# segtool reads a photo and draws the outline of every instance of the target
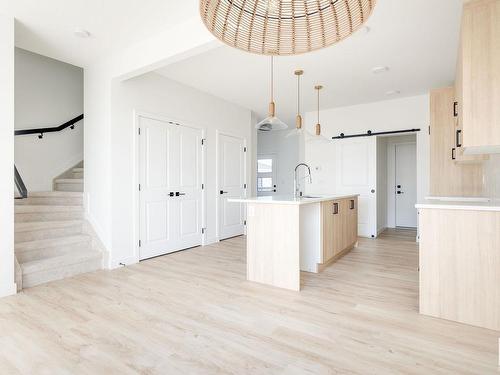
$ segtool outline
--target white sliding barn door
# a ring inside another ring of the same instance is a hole
[[[140,153],[139,164],[141,189],[140,194],[140,260],[145,259],[200,245],[202,241],[201,227],[202,199],[201,143],[202,135],[201,130],[145,117],[140,117]]]
[[[219,239],[221,240],[244,234],[245,208],[243,204],[239,203],[228,203],[228,198],[240,198],[245,197],[246,192],[245,169],[245,139],[218,133],[218,200]]]
[[[365,137],[363,138],[358,138],[338,140],[336,146],[336,164],[337,168],[336,185],[336,193],[343,194],[359,194],[358,213],[358,232],[361,237],[377,237],[377,231],[376,221],[377,217],[376,204],[377,200],[376,189],[376,137]]]

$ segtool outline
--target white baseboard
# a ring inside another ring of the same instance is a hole
[[[211,238],[207,238],[204,242],[203,246],[207,246],[212,244],[220,242],[220,241],[219,237],[213,237]]]
[[[12,284],[5,285],[1,285],[0,288],[0,298],[9,296],[14,295],[17,293],[17,287],[16,283],[10,283]]]
[[[136,264],[140,261],[135,257],[126,257],[128,258],[116,259],[110,259],[109,264],[109,269],[111,270],[121,268],[121,267]]]
[[[378,229],[377,233],[377,237],[383,232],[387,229],[388,229],[387,227],[383,227],[379,229]]]

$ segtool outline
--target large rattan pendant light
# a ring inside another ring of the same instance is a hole
[[[344,39],[352,34],[366,22],[372,13],[377,0],[200,0],[200,11],[203,21],[210,32],[223,42],[233,47],[257,54],[274,55],[290,55],[299,54],[327,47]]]
[[[276,105],[274,101],[274,58],[275,57],[271,56],[271,73],[270,77],[271,83],[271,92],[270,90],[271,99],[269,104],[269,108],[268,117],[263,120],[256,125],[256,128],[261,131],[267,131],[284,130],[289,127],[278,118],[276,116]]]

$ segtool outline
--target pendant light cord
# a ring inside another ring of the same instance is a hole
[[[320,90],[318,87],[317,92],[317,116],[318,122],[316,123],[320,124]]]
[[[271,56],[271,102],[274,102],[274,56]]]
[[[297,100],[297,115],[300,115],[300,77],[301,79],[300,74],[296,76],[298,77],[297,84],[297,93],[298,91]]]

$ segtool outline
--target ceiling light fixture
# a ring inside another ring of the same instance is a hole
[[[78,28],[74,30],[74,35],[80,38],[89,38],[91,34],[90,33],[90,32],[86,30],[81,28]]]
[[[271,73],[270,77],[271,81],[271,99],[269,105],[268,117],[263,120],[256,125],[256,128],[261,131],[267,131],[284,130],[289,127],[278,118],[276,116],[276,106],[274,100],[274,58],[275,57],[271,56]]]
[[[380,66],[372,68],[372,73],[375,74],[380,74],[385,73],[389,71],[389,67],[385,66]]]
[[[365,24],[373,12],[377,0],[200,0],[200,12],[202,19],[208,30],[220,40],[230,46],[253,53],[268,55],[292,55],[304,53],[330,46],[350,36]]]

